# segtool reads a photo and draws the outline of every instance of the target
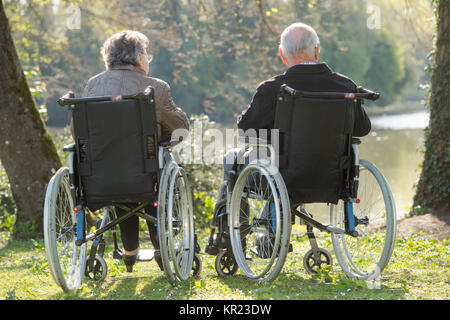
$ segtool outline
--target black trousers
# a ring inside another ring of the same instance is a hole
[[[139,218],[137,215],[133,215],[119,224],[123,246],[126,251],[133,251],[139,247]],[[151,223],[146,221],[150,235],[150,239],[154,248],[159,250],[159,242],[157,232],[156,224]],[[152,206],[148,206],[144,208],[145,213],[155,217],[157,216],[157,208]],[[116,213],[118,218],[128,212],[118,207],[115,207]]]

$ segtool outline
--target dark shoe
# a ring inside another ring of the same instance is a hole
[[[126,267],[127,271],[128,272],[132,272],[133,268],[134,263],[135,265],[137,254],[133,255],[127,255],[123,254],[122,258]]]
[[[160,250],[158,249],[154,251],[154,258],[156,261],[161,271],[165,271],[164,270],[161,257]]]

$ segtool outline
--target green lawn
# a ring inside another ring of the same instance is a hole
[[[229,299],[368,299],[450,299],[450,266],[449,241],[440,241],[420,240],[416,235],[398,239],[391,261],[377,284],[348,280],[335,261],[332,270],[314,277],[306,273],[302,264],[303,255],[309,248],[309,243],[303,233],[302,227],[294,226],[292,240],[294,251],[289,254],[280,276],[273,282],[259,285],[248,280],[239,272],[233,277],[219,278],[214,268],[214,257],[201,253],[203,267],[199,277],[175,286],[170,285],[154,261],[148,262],[138,262],[133,273],[126,273],[123,262],[111,259],[112,253],[107,250],[105,254],[108,266],[108,274],[104,282],[85,281],[81,288],[75,292],[65,293],[56,285],[49,271],[45,255],[43,240],[10,241],[8,231],[0,232],[0,299],[58,300],[63,299],[188,299],[216,300]],[[335,260],[329,235],[317,233],[319,244],[331,252]],[[200,244],[203,250],[207,236],[207,230],[199,234]],[[150,241],[146,241],[143,246],[150,245]]]

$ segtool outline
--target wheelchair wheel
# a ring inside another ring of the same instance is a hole
[[[219,276],[223,277],[233,275],[237,272],[238,268],[239,268],[232,253],[231,253],[226,250],[221,250],[217,255],[215,261],[215,269]]]
[[[96,253],[94,263],[92,269],[87,267],[86,266],[85,276],[91,280],[98,281],[102,281],[106,278],[107,274],[107,266],[106,262],[103,257],[97,254]]]
[[[231,196],[229,223],[232,250],[237,264],[247,278],[260,282],[271,281],[278,276],[284,264],[288,250],[291,227],[289,199],[285,184],[279,172],[275,174],[269,174],[269,170],[263,166],[251,164],[245,167],[238,177]]]
[[[351,278],[366,280],[372,280],[379,276],[388,263],[394,248],[396,236],[396,211],[392,192],[384,176],[373,164],[366,160],[360,160],[360,169],[358,195],[359,203],[354,203],[353,208],[357,224],[356,229],[359,235],[355,237],[344,234],[332,234],[332,240],[337,260],[344,272]],[[331,205],[331,223],[335,226],[345,229],[344,214],[344,204],[341,200],[337,205]]]
[[[330,253],[326,250],[322,248],[318,248],[319,257],[317,259],[314,257],[314,253],[312,249],[308,251],[305,255],[303,259],[303,264],[304,266],[306,271],[311,274],[317,274],[319,269],[321,269],[323,265],[327,265],[331,266],[332,264],[332,258]]]
[[[194,256],[195,252],[194,241],[194,231],[193,208],[191,194],[191,188],[185,170],[173,163],[163,175],[161,185],[158,218],[159,237],[161,257],[165,274],[168,280],[173,283],[177,280],[187,280],[191,275]]]
[[[192,268],[192,276],[194,277],[198,277],[200,274],[202,267],[202,261],[199,255],[195,253]]]
[[[85,271],[86,253],[86,244],[79,246],[75,245],[76,235],[76,217],[73,211],[74,203],[70,190],[69,173],[68,168],[64,167],[59,169],[50,181],[47,188],[45,197],[43,226],[44,232],[45,247],[51,273],[56,283],[65,291],[71,291],[79,288]]]

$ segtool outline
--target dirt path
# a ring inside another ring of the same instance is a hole
[[[427,239],[433,239],[442,240],[450,238],[450,210],[442,210],[433,213],[410,217],[399,220],[397,226],[397,237],[404,237],[409,235],[412,233],[418,233],[421,231],[424,233],[419,237]]]

